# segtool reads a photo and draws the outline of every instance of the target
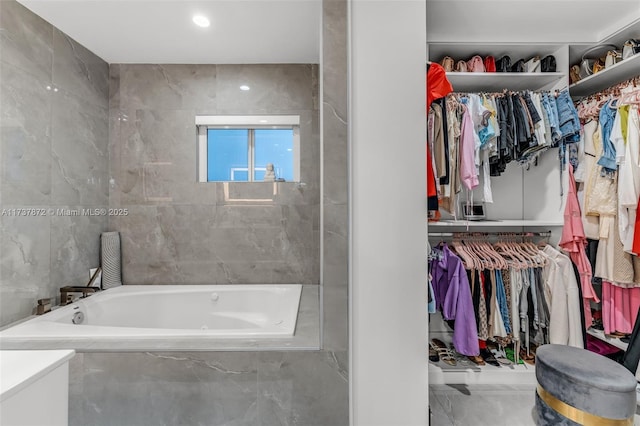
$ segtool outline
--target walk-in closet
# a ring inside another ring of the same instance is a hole
[[[635,344],[640,353],[640,258],[640,229],[636,229],[640,182],[640,1],[588,2],[560,1],[457,1],[427,0],[427,175],[429,291],[429,405],[432,425],[535,425],[536,349],[548,343],[587,349],[623,365],[640,380]]]

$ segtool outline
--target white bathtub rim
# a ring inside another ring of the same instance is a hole
[[[166,293],[176,292],[203,291],[203,285],[142,285],[138,286],[128,285],[106,290],[63,307],[58,307],[48,314],[39,316],[33,315],[0,328],[0,349],[14,350],[49,349],[75,349],[81,352],[99,352],[174,350],[180,351],[231,350],[260,350],[260,348],[295,350],[312,350],[319,349],[319,342],[310,346],[300,345],[296,338],[301,305],[302,289],[306,286],[301,284],[252,284],[232,285],[208,285],[222,290],[227,287],[236,290],[249,290],[262,287],[298,287],[298,310],[295,314],[295,327],[292,335],[284,331],[272,330],[255,334],[253,328],[234,330],[230,333],[226,333],[222,330],[214,330],[214,335],[207,335],[210,330],[188,329],[118,327],[66,324],[55,322],[55,319],[68,315],[70,311],[85,304],[89,304],[98,295],[113,297],[123,293],[135,294],[153,287],[153,291]],[[15,334],[9,329],[20,325],[21,330]],[[65,329],[73,330],[73,336],[69,336]],[[33,319],[30,325],[23,324]],[[99,341],[95,339],[99,331]]]

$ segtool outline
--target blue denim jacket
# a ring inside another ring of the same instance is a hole
[[[616,113],[616,109],[611,107],[611,101],[609,101],[601,108],[599,118],[599,123],[601,127],[601,132],[603,148],[603,153],[597,163],[610,172],[617,170],[616,157],[616,151],[615,146],[611,143],[610,138]]]
[[[547,92],[542,92],[542,105],[546,112],[548,117],[551,130],[551,135],[553,143],[556,144],[560,141],[562,137],[562,133],[560,132],[559,125],[558,111],[557,108],[556,103],[551,95]]]
[[[580,123],[578,115],[567,89],[560,92],[556,99],[556,103],[558,111],[560,133],[562,133],[562,140],[566,143],[578,142],[580,138]]]

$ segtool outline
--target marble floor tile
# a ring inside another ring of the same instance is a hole
[[[431,385],[430,390],[430,405],[432,412],[432,426],[535,426],[533,413],[535,401],[535,385],[477,385],[473,386],[455,385]]]

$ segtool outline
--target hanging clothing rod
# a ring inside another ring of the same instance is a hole
[[[542,89],[534,90],[523,89],[521,90],[507,89],[488,91],[457,91],[451,92],[448,96],[456,98],[461,96],[472,95],[470,94],[493,96],[501,96],[507,94],[519,93],[530,92],[543,93],[543,92],[555,94],[557,95],[560,92],[568,89],[568,86],[564,86],[560,89],[548,90],[540,90]]]
[[[461,238],[468,237],[483,237],[481,236],[490,237],[516,237],[520,238],[525,237],[551,237],[552,234],[551,231],[546,231],[542,232],[521,232],[517,233],[507,232],[462,232],[440,233],[435,233],[429,232],[428,235],[429,238],[434,237],[438,237],[442,238],[449,237],[457,237]]]
[[[635,87],[640,87],[640,76],[636,76],[626,80],[618,83],[594,93],[584,96],[580,98],[579,103],[584,102],[588,102],[601,97],[605,97],[616,93],[616,91],[622,90],[632,85]]]

